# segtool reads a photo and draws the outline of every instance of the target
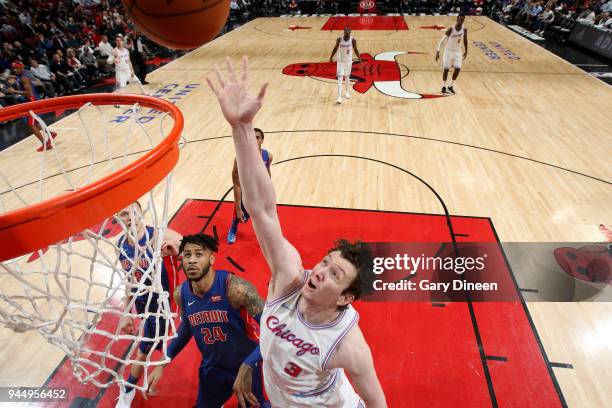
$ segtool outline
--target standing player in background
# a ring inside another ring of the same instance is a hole
[[[227,237],[228,244],[232,244],[235,243],[239,222],[246,223],[250,217],[242,202],[242,195],[236,159],[234,161],[232,176],[234,199],[234,210],[232,222]],[[262,158],[268,172],[268,174],[271,178],[270,167],[273,160],[273,155],[267,150],[261,148],[264,138],[264,134],[262,130],[258,128],[255,128],[255,133]]]
[[[139,203],[135,202],[119,212],[117,216],[123,224],[126,233],[118,239],[117,246],[120,252],[119,259],[125,272],[129,274],[132,286],[126,290],[126,296],[124,302],[125,312],[131,312],[132,301],[139,316],[148,313],[158,313],[161,307],[158,294],[149,292],[138,296],[133,300],[133,293],[139,290],[139,284],[149,286],[153,283],[150,277],[143,277],[153,260],[153,241],[155,237],[155,228],[144,224],[142,220],[142,209]],[[170,229],[166,229],[161,249],[162,262],[161,279],[163,290],[169,293],[177,270],[175,257],[178,253],[181,235]],[[166,321],[160,317],[148,316],[142,321],[144,337],[151,338],[164,335],[166,327]],[[158,350],[162,349],[162,341],[143,341],[139,343],[136,360],[143,363],[153,347]],[[126,386],[121,391],[115,408],[129,408],[135,395],[134,387]],[[138,329],[135,325],[131,317],[122,316],[119,324],[121,332],[131,334],[138,333]],[[132,364],[127,382],[136,386],[144,370],[144,366],[140,364]]]
[[[193,336],[202,355],[199,371],[199,388],[196,407],[201,408],[220,408],[235,392],[241,407],[270,407],[263,394],[263,380],[261,370],[261,354],[259,348],[259,320],[263,307],[263,302],[256,289],[251,283],[226,271],[214,269],[215,257],[218,247],[217,239],[205,234],[198,234],[183,237],[179,250],[182,257],[183,271],[188,279],[175,292],[175,299],[181,310],[181,323],[178,330],[178,337],[172,341],[168,349],[168,356],[172,359],[179,354]],[[157,395],[156,386],[163,374],[164,366],[159,366],[152,373],[148,395]]]
[[[361,61],[360,54],[357,48],[356,40],[351,35],[351,30],[347,25],[344,29],[344,36],[338,38],[330,56],[330,62],[332,62],[334,55],[336,55],[337,65],[337,73],[338,83],[336,104],[342,104],[342,83],[343,77],[346,84],[345,98],[350,100],[350,78],[353,60],[353,51],[354,49],[359,64]]]
[[[125,87],[130,82],[136,78],[130,58],[129,50],[124,47],[123,38],[118,36],[116,39],[116,47],[112,50],[112,55],[108,58],[107,63],[115,65],[116,81],[116,88],[117,90]]]
[[[13,92],[20,94],[28,100],[26,101],[35,101],[40,99],[38,94],[36,91],[29,72],[25,70],[24,64],[19,61],[14,61],[11,66],[17,78],[19,84],[20,90]],[[28,114],[27,119],[27,123],[36,137],[40,140],[42,146],[36,150],[40,152],[46,150],[52,149],[52,144],[51,139],[48,139],[45,144],[45,138],[44,138],[39,125],[34,119],[32,115]],[[50,132],[51,138],[55,138],[57,134],[54,132]]]
[[[454,81],[458,78],[462,65],[462,60],[467,57],[468,49],[467,29],[463,25],[465,18],[461,13],[457,18],[456,25],[448,28],[439,43],[436,52],[436,63],[439,59],[441,47],[446,43],[443,58],[443,83],[442,94],[450,93],[455,94],[454,85]],[[448,73],[452,65],[454,69],[451,81],[447,83]],[[461,43],[463,43],[465,50],[462,54],[461,50]]]
[[[359,316],[351,304],[361,296],[364,287],[371,287],[373,260],[368,245],[358,241],[353,243],[341,239],[310,272],[304,269],[300,255],[283,235],[277,212],[274,187],[262,163],[254,137],[253,119],[262,105],[266,84],[255,98],[248,91],[248,61],[244,56],[242,76],[238,79],[231,62],[227,61],[228,78],[224,78],[216,67],[219,89],[207,77],[207,82],[217,97],[224,116],[231,126],[245,206],[251,215],[258,242],[271,271],[267,300],[261,318],[261,349],[266,392],[273,406],[297,408],[318,407],[351,408],[385,408],[386,404],[384,393],[377,377],[370,349],[357,323]],[[348,380],[345,371],[350,375],[353,385]]]

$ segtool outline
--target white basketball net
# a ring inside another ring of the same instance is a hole
[[[168,363],[167,348],[170,339],[175,337],[175,326],[168,293],[162,286],[162,269],[161,248],[167,225],[171,174],[140,200],[141,212],[136,205],[129,205],[129,218],[112,215],[102,222],[49,247],[0,263],[0,324],[19,332],[36,330],[50,343],[62,349],[71,361],[75,376],[83,383],[89,382],[98,387],[106,387],[114,383],[125,384],[130,364],[148,366]],[[0,166],[0,211],[4,212],[36,203],[68,190],[75,190],[131,162],[151,149],[167,135],[171,124],[163,114],[143,125],[139,119],[148,112],[137,105],[117,107],[86,104],[75,113],[48,127],[37,114],[29,112],[41,126],[46,139],[50,139],[51,129],[59,134],[52,142],[54,148],[43,153],[32,152],[32,160],[39,160],[39,171],[34,180],[23,180],[24,172],[35,175],[36,171],[18,170]],[[134,244],[134,262],[120,262],[121,257],[132,259],[116,244],[123,235]],[[136,361],[136,351],[142,341],[153,343],[145,361]],[[153,320],[155,331],[146,335],[144,322],[148,319]],[[121,330],[123,323],[133,318],[133,333]],[[9,149],[0,153],[0,163],[13,152]],[[138,389],[148,388],[147,370],[144,369],[144,382]],[[142,227],[140,237],[137,230],[138,225],[151,225],[151,230]],[[146,303],[145,309],[136,307],[137,300]],[[128,118],[118,122],[112,120],[118,116]],[[161,345],[161,353],[154,354],[157,345]]]

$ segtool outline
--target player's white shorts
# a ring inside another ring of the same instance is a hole
[[[346,62],[337,61],[337,76],[345,76],[350,77],[352,66],[352,61]]]
[[[456,51],[444,52],[442,61],[443,63],[443,68],[446,70],[452,67],[459,69],[462,67],[462,53],[460,49]]]
[[[126,86],[128,82],[132,82],[133,80],[131,71],[116,71],[116,89],[120,89]]]

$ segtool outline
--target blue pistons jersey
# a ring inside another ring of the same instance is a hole
[[[266,167],[269,171],[271,163],[270,162],[269,152],[265,149],[261,149],[262,159],[263,160]]]
[[[143,275],[153,260],[152,245],[151,241],[153,240],[155,229],[151,226],[147,226],[143,237],[139,240],[138,244],[140,248],[138,255],[137,265],[133,267],[133,264],[136,252],[136,248],[129,243],[126,235],[121,236],[117,242],[117,247],[121,250],[119,258],[123,269],[133,275],[130,278],[133,283],[139,282],[148,286],[152,284],[150,277],[146,277],[143,282]],[[138,295],[135,303],[138,313],[144,313],[150,292]],[[162,286],[165,291],[169,291],[169,284],[166,269],[163,262],[161,264],[161,280]],[[151,300],[149,304],[149,311],[156,311],[158,307],[158,293],[152,293]],[[131,292],[135,294],[137,289],[134,287]]]
[[[212,367],[226,369],[237,369],[258,344],[259,338],[259,325],[244,309],[238,310],[231,305],[227,296],[227,287],[229,280],[230,272],[216,269],[214,281],[209,291],[201,297],[193,293],[189,281],[184,282],[181,286],[182,317],[183,323],[187,324],[193,336],[202,355],[202,369],[207,370]]]

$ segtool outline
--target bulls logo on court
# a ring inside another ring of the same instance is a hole
[[[414,99],[437,98],[443,95],[429,94],[424,94],[403,89],[401,85],[401,71],[400,66],[395,59],[397,55],[412,54],[418,54],[414,52],[390,51],[378,54],[373,57],[367,53],[361,53],[361,63],[353,63],[351,71],[350,80],[354,82],[353,88],[356,92],[365,93],[373,86],[380,92],[388,96],[405,99]],[[292,64],[285,67],[282,72],[286,75],[297,76],[303,76],[333,80],[336,79],[336,62],[320,62],[318,63],[304,63]]]

